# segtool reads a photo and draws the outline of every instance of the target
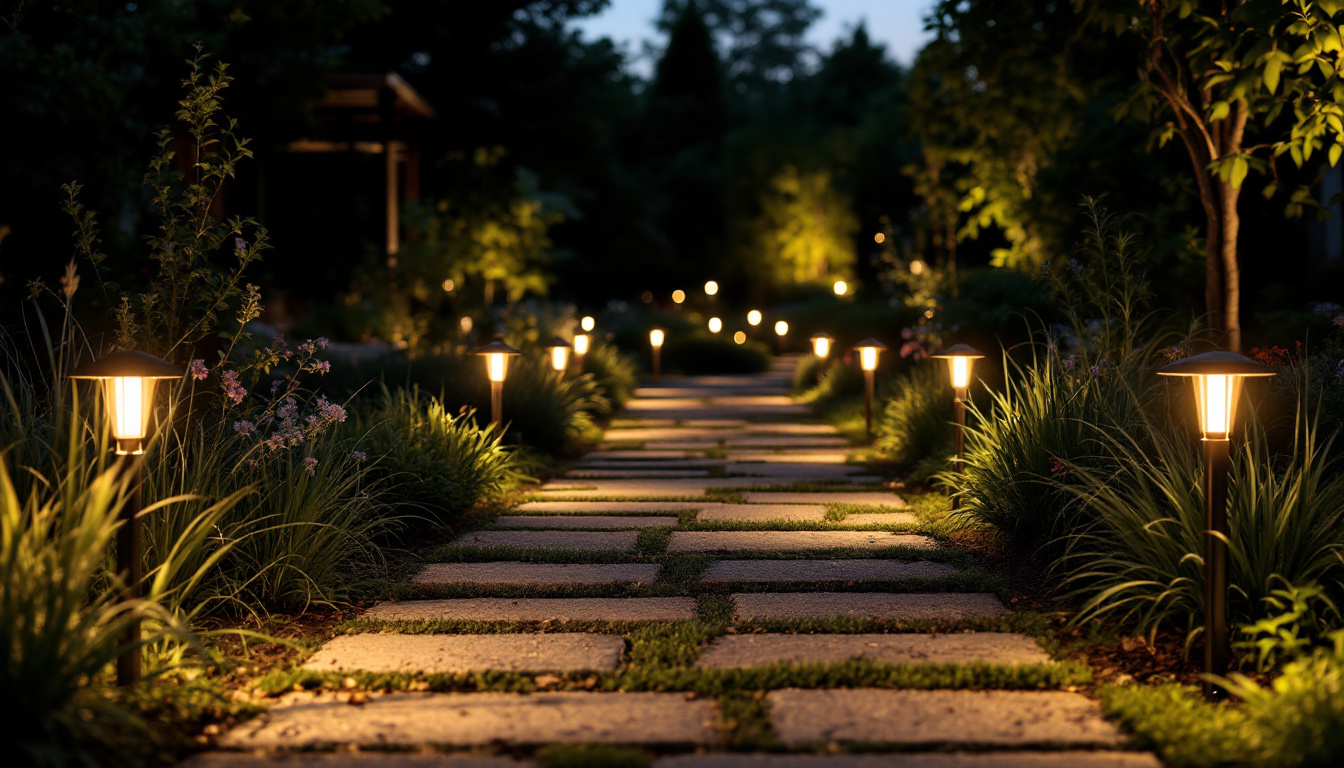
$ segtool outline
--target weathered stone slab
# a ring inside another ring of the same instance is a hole
[[[739,478],[662,479],[598,480],[557,483],[553,482],[542,485],[541,492],[548,497],[575,498],[611,496],[615,497],[702,496],[708,487],[723,487],[741,485],[743,481]]]
[[[814,436],[760,435],[727,438],[723,443],[728,447],[770,448],[797,447],[819,447],[846,446],[851,443],[843,437]]]
[[[996,746],[1022,746],[1051,744],[1089,746],[1117,746],[1127,741],[1117,726],[1102,719],[1098,705],[1081,694],[1062,692],[1012,691],[851,689],[847,690],[781,690],[768,694],[772,723],[782,742],[789,746],[836,742],[916,744],[958,744]]]
[[[855,659],[894,664],[986,663],[995,664],[1048,664],[1052,660],[1031,637],[1010,633],[952,633],[935,635],[919,634],[772,634],[726,635],[715,639],[697,662],[698,667],[716,669],[752,667],[776,663],[811,664],[838,662]]]
[[[696,502],[678,501],[537,501],[520,504],[515,511],[520,512],[541,512],[555,514],[629,513],[676,512],[700,508],[712,503],[707,501]]]
[[[618,564],[558,564],[510,562],[481,563],[428,563],[413,579],[413,583],[425,585],[525,586],[564,586],[636,583],[651,583],[657,580],[661,571],[661,565],[636,563]]]
[[[679,518],[660,516],[600,516],[596,515],[570,516],[551,515],[533,516],[500,516],[496,521],[497,526],[513,528],[560,529],[624,529],[669,526],[676,526]]]
[[[478,548],[505,547],[515,547],[527,549],[546,549],[580,551],[634,551],[637,542],[638,532],[540,531],[492,531],[468,532],[453,540],[452,546]]]
[[[671,460],[643,461],[626,459],[610,460],[602,453],[591,453],[584,457],[576,467],[577,470],[615,469],[630,470],[663,470],[667,468],[694,469],[703,469],[709,467],[722,466],[728,463],[726,459],[686,458]]]
[[[864,468],[842,464],[818,464],[802,462],[734,462],[724,464],[724,471],[729,474],[786,479],[813,481],[848,480],[851,476],[864,473]]]
[[[883,531],[673,531],[667,551],[684,553],[746,551],[769,552],[785,552],[842,548],[868,550],[899,546],[929,549],[938,546],[933,540],[924,536]]]
[[[984,593],[773,593],[737,594],[733,596],[736,606],[735,617],[740,620],[773,620],[846,618],[894,621],[956,621],[997,617],[1010,613],[993,594]]]
[[[798,405],[789,395],[773,394],[762,394],[760,395],[730,395],[714,397],[709,404],[728,409],[747,407],[762,407],[793,406]]]
[[[915,525],[919,519],[912,513],[902,512],[891,512],[887,513],[876,513],[848,514],[840,524],[853,527],[875,525]]]
[[[700,451],[717,449],[721,447],[719,440],[678,440],[676,441],[662,441],[645,443],[645,448],[657,451]]]
[[[499,742],[522,745],[571,743],[700,744],[717,740],[715,708],[711,700],[664,693],[449,693],[445,694],[392,694],[378,697],[359,707],[324,698],[278,707],[236,727],[221,739],[221,745],[230,748],[278,748],[299,749],[338,745],[379,746],[470,746]]]
[[[401,751],[391,752],[370,752],[294,753],[258,754],[254,752],[213,752],[194,755],[182,763],[183,768],[521,768],[534,765],[530,762],[523,762],[502,756],[459,754],[421,754]]]
[[[878,581],[895,581],[914,578],[923,579],[947,578],[961,571],[953,565],[923,561],[910,562],[891,560],[863,559],[842,559],[838,560],[731,560],[712,562],[701,575],[701,582],[705,584],[766,583],[812,583]]]
[[[845,464],[851,451],[849,448],[834,448],[832,449],[801,449],[772,451],[755,449],[741,450],[725,450],[726,461],[743,462],[784,463],[803,463],[825,465]]]
[[[548,672],[615,671],[618,667],[626,646],[621,636],[586,633],[547,633],[535,634],[449,635],[445,634],[363,634],[338,636],[327,642],[304,664],[304,668],[319,671],[365,671],[379,673],[411,673],[440,674],[491,670],[513,672]]]
[[[986,752],[847,754],[687,754],[663,757],[653,762],[653,768],[1161,768],[1161,762],[1152,754],[1120,751],[1033,751],[1014,750],[1003,752]]]
[[[583,479],[626,479],[649,478],[700,478],[709,476],[708,471],[703,469],[668,469],[646,468],[618,468],[584,467],[570,470],[562,476],[566,478]]]
[[[745,497],[749,503],[791,503],[824,504],[832,503],[895,507],[902,508],[908,506],[906,502],[894,493],[877,491],[838,491],[816,492],[748,492]]]
[[[833,426],[829,424],[797,423],[761,423],[757,422],[747,427],[746,431],[754,435],[786,435],[799,436],[803,435],[824,436],[834,436],[839,435],[839,431]]]
[[[625,460],[648,461],[683,459],[689,455],[685,450],[601,450],[590,454],[586,457],[601,460]]]
[[[393,621],[452,620],[473,621],[673,621],[694,618],[695,599],[687,597],[660,597],[656,598],[482,598],[402,601],[380,603],[364,614],[365,618]]]
[[[781,504],[719,504],[703,508],[697,515],[697,520],[704,522],[723,521],[746,521],[755,522],[775,520],[802,521],[824,521],[827,511],[826,507],[821,505]]]
[[[744,419],[728,418],[710,418],[706,419],[692,419],[682,422],[682,426],[697,428],[726,429],[747,427],[750,423]]]

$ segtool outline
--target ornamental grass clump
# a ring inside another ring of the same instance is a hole
[[[472,509],[478,502],[514,487],[524,479],[513,449],[502,444],[502,434],[492,426],[478,427],[473,410],[464,409],[454,414],[441,400],[414,389],[382,387],[380,404],[370,409],[356,409],[355,430],[362,434],[359,443],[385,490],[383,499],[390,504],[412,507],[410,514],[427,516],[448,523]]]
[[[953,450],[952,425],[953,393],[938,365],[917,365],[909,373],[898,376],[889,386],[892,393],[881,407],[877,430],[876,446],[893,461],[910,470],[905,478],[910,482],[923,482],[946,468]]]
[[[578,376],[562,376],[550,368],[548,360],[526,354],[511,364],[504,386],[504,416],[507,427],[505,437],[508,442],[517,442],[553,455],[574,453],[601,440],[601,434],[596,419],[609,413],[612,405],[591,373]]]
[[[581,373],[592,375],[614,408],[622,407],[630,398],[638,382],[638,373],[635,363],[627,357],[621,354],[617,348],[608,344],[594,343],[583,357],[580,369]]]

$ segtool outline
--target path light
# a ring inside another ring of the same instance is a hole
[[[558,337],[555,337],[545,345],[553,369],[563,375],[568,368],[570,355],[573,350],[573,346]]]
[[[782,354],[784,347],[784,339],[788,332],[789,326],[786,321],[780,320],[775,323],[774,330],[777,336],[777,353]]]
[[[679,305],[683,303],[686,298],[686,293],[682,290],[678,289],[673,291],[672,295],[672,299],[674,303]]]
[[[442,288],[445,292],[450,293],[455,290],[455,284],[454,280],[450,279],[445,279],[442,283]]]
[[[704,288],[706,295],[713,297],[718,293],[719,287],[718,282],[711,280],[705,283]]]
[[[971,371],[975,360],[983,359],[984,355],[977,350],[965,344],[958,344],[932,355],[933,358],[948,360],[951,383],[954,389],[954,444],[956,456],[954,463],[954,471],[959,474],[964,471],[964,447],[965,401],[969,399],[969,385],[971,378]],[[954,494],[951,501],[952,510],[960,507],[960,494]]]
[[[873,440],[872,423],[872,403],[874,396],[874,378],[881,351],[888,349],[885,345],[875,339],[869,338],[855,346],[855,350],[859,352],[860,358],[860,365],[865,375],[865,419],[867,439],[870,444]]]
[[[661,349],[665,340],[665,331],[661,328],[656,327],[650,330],[649,336],[652,352],[653,379],[656,384],[660,379],[660,363]]]
[[[595,328],[595,319],[591,316],[586,316],[582,318],[580,325],[583,331],[590,334]]]
[[[843,297],[848,291],[848,286],[845,280],[836,280],[833,285],[834,294],[838,297]]]
[[[747,339],[745,333],[741,331],[738,331],[734,333],[733,339],[736,344],[740,345],[745,344]]]
[[[762,321],[763,317],[762,313],[758,310],[753,309],[748,312],[747,318],[749,325],[754,327],[759,325]]]
[[[708,328],[711,333],[717,334],[722,331],[723,324],[721,318],[717,317],[711,317],[708,322]]]
[[[823,369],[830,353],[834,338],[827,334],[823,333],[813,334],[810,340],[812,345],[813,354],[818,358],[818,363],[816,373],[818,385],[822,381]]]
[[[492,423],[498,428],[503,429],[503,385],[507,371],[508,357],[520,355],[519,351],[500,340],[496,340],[490,344],[478,348],[475,353],[484,357],[491,388],[491,401]]]
[[[1224,351],[1214,351],[1177,361],[1157,371],[1159,375],[1192,377],[1195,389],[1205,465],[1204,598],[1205,641],[1204,670],[1206,675],[1224,676],[1227,671],[1227,503],[1227,478],[1230,462],[1230,435],[1243,379],[1249,377],[1267,377],[1275,375],[1272,369],[1244,356]],[[1224,691],[1207,680],[1202,684],[1205,695],[1211,698],[1222,698]]]
[[[581,367],[584,358],[589,351],[591,339],[587,333],[574,334],[573,343],[573,351],[578,363]]]
[[[80,366],[68,376],[72,379],[94,380],[101,383],[110,428],[116,443],[115,454],[126,458],[119,460],[119,470],[127,482],[127,498],[120,511],[121,524],[117,535],[116,560],[117,573],[122,582],[127,600],[137,600],[141,597],[142,566],[141,541],[142,465],[129,457],[143,454],[152,410],[154,393],[158,381],[181,379],[184,372],[174,365],[146,353],[134,351],[116,351],[92,362]],[[118,685],[134,685],[141,680],[141,642],[140,623],[137,618],[129,623],[122,641],[123,650],[117,659],[116,672]]]

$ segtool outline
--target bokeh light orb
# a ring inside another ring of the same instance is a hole
[[[833,286],[833,289],[836,296],[844,296],[848,291],[848,286],[845,280],[836,280]]]
[[[591,316],[584,316],[581,321],[581,327],[586,332],[590,332],[594,330],[595,326],[595,319]]]
[[[763,316],[761,312],[753,309],[748,312],[747,319],[750,326],[757,326],[762,322]]]
[[[718,293],[719,287],[718,282],[711,280],[705,283],[704,288],[706,295],[710,296],[714,296]]]
[[[708,322],[708,328],[711,333],[717,333],[721,332],[723,325],[721,318],[717,317],[711,317]]]
[[[746,340],[746,335],[743,331],[739,331],[734,334],[733,338],[734,342],[740,345],[745,344]]]
[[[787,334],[789,327],[788,322],[781,320],[775,323],[774,328],[775,333],[779,336],[783,336]]]
[[[672,299],[674,303],[679,304],[683,303],[686,299],[686,295],[684,291],[677,289],[672,294]]]

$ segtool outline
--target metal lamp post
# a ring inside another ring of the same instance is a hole
[[[649,333],[649,337],[652,350],[652,365],[653,381],[657,384],[660,380],[660,365],[661,349],[665,340],[665,331],[661,328],[652,328]]]
[[[555,337],[545,345],[552,368],[563,377],[568,367],[571,354],[573,350],[573,346],[559,337]]]
[[[956,456],[954,463],[954,471],[959,474],[964,471],[964,447],[965,401],[969,399],[969,386],[972,368],[975,360],[983,359],[984,355],[977,350],[965,344],[957,344],[931,356],[937,359],[944,359],[948,361],[951,382],[954,389],[954,444]],[[960,505],[960,495],[953,495],[951,502],[951,509],[958,509]]]
[[[71,379],[97,380],[102,384],[106,409],[119,460],[119,470],[128,481],[128,497],[121,509],[121,525],[117,533],[116,567],[127,601],[141,598],[142,567],[140,514],[142,507],[142,468],[132,457],[142,455],[148,433],[154,393],[158,381],[180,379],[184,374],[178,367],[146,353],[133,351],[117,351],[79,367],[69,375]],[[141,680],[140,623],[137,618],[128,625],[116,666],[118,685],[133,685]]]
[[[1191,377],[1195,388],[1205,465],[1204,602],[1205,636],[1204,671],[1207,675],[1225,676],[1227,670],[1227,557],[1227,477],[1230,465],[1230,435],[1243,380],[1249,377],[1266,377],[1275,375],[1273,370],[1249,358],[1230,352],[1216,351],[1198,355],[1175,362],[1159,370],[1158,375]],[[1224,693],[1207,679],[1203,684],[1204,694],[1214,699]]]
[[[874,396],[874,378],[881,351],[888,349],[885,345],[875,339],[869,338],[861,342],[853,348],[860,354],[860,367],[864,371],[865,381],[865,420],[867,441],[871,443],[873,439],[872,420],[872,408]]]
[[[486,366],[491,389],[491,401],[492,423],[498,428],[503,428],[503,385],[506,376],[508,358],[519,355],[519,351],[500,340],[496,340],[490,344],[478,348],[475,353],[485,358]]]

